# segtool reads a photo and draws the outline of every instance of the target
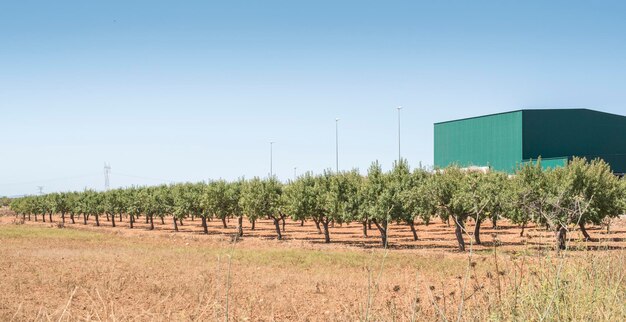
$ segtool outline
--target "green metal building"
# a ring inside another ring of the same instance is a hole
[[[626,173],[626,117],[587,109],[543,109],[539,110],[522,110],[437,123],[434,126],[434,163],[436,168],[442,168],[454,164],[464,167],[474,166],[487,167],[497,171],[514,172],[518,165],[541,157],[543,167],[552,167],[564,165],[575,156],[590,159],[601,158],[608,162],[615,173]]]

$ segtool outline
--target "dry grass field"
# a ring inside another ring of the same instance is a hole
[[[101,227],[95,227],[93,222],[59,225],[57,216],[53,223],[23,222],[10,215],[0,217],[0,321],[64,321],[68,320],[141,321],[185,320],[210,321],[394,321],[575,320],[626,321],[626,224],[623,219],[615,221],[609,234],[597,228],[589,231],[599,241],[583,242],[575,231],[571,233],[571,250],[559,255],[552,250],[552,234],[536,228],[527,229],[526,237],[519,238],[519,229],[505,223],[497,230],[483,228],[483,245],[473,245],[471,252],[457,253],[452,229],[439,222],[417,226],[420,241],[413,241],[409,227],[394,225],[390,230],[390,249],[381,249],[377,230],[371,230],[369,238],[362,237],[360,224],[332,227],[330,245],[323,244],[323,236],[317,234],[312,223],[287,222],[284,241],[275,241],[273,227],[269,221],[259,221],[254,232],[246,225],[243,239],[234,241],[235,221],[227,229],[221,228],[221,222],[210,222],[210,235],[202,235],[199,221],[186,221],[180,232],[173,232],[171,222],[156,225],[156,231],[148,231],[145,223],[130,231],[125,220],[115,229],[103,218]]]

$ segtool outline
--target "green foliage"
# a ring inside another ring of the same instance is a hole
[[[244,183],[242,188],[241,197],[241,206],[244,212],[250,221],[253,221],[259,218],[266,217],[270,217],[275,218],[280,212],[284,200],[281,198],[282,192],[282,185],[276,178],[262,179],[256,177],[251,180]]]
[[[303,220],[314,217],[318,220],[320,215],[324,212],[319,186],[316,185],[318,178],[314,177],[311,172],[307,172],[289,185],[285,187],[284,196],[285,211],[289,214],[293,220]]]
[[[451,167],[444,170],[439,170],[429,177],[425,182],[422,190],[427,198],[426,207],[443,220],[448,220],[450,216],[458,215],[459,216],[465,216],[466,206],[458,200],[465,174],[458,167]]]
[[[10,201],[9,208],[24,217],[34,215],[36,220],[46,214],[50,219],[53,213],[70,214],[73,224],[75,215],[82,215],[85,224],[93,216],[99,225],[99,216],[129,216],[131,229],[134,221],[142,216],[153,226],[152,219],[171,216],[176,224],[188,218],[201,218],[205,233],[208,233],[206,221],[212,218],[220,218],[226,226],[228,218],[237,217],[239,236],[242,236],[242,216],[246,217],[253,225],[258,218],[271,218],[275,222],[278,238],[282,238],[279,221],[284,224],[286,216],[298,221],[313,220],[324,235],[326,241],[330,243],[330,228],[335,224],[357,222],[363,225],[366,237],[368,224],[374,224],[379,231],[384,246],[388,244],[389,222],[406,223],[411,229],[416,240],[417,236],[414,222],[417,217],[427,225],[435,215],[454,226],[460,250],[464,249],[464,236],[472,235],[464,228],[469,217],[474,221],[474,239],[478,244],[480,223],[490,218],[494,227],[498,218],[505,218],[523,227],[532,222],[556,230],[562,247],[566,230],[577,226],[589,238],[584,226],[590,224],[599,225],[626,211],[626,180],[616,178],[605,161],[574,158],[566,167],[544,170],[539,160],[522,164],[513,176],[495,172],[482,173],[455,167],[429,172],[422,168],[411,170],[406,160],[398,160],[390,171],[384,171],[378,162],[373,162],[364,177],[356,170],[338,173],[328,170],[319,175],[307,173],[284,185],[275,178],[230,181],[220,180],[203,183],[188,183],[150,187],[133,187],[100,192],[90,190],[17,198]]]
[[[401,194],[401,201],[405,208],[405,212],[401,219],[408,222],[413,222],[416,217],[419,217],[424,223],[429,223],[432,215],[436,212],[430,199],[429,200],[430,195],[427,189],[428,187],[427,183],[430,178],[431,174],[422,168],[417,168],[411,173],[408,189],[403,190]]]
[[[0,197],[0,207],[6,207],[10,206],[11,202],[11,199],[5,196],[1,196],[3,197]]]
[[[341,218],[343,222],[359,221],[360,222],[367,222],[368,218],[368,213],[365,209],[365,180],[358,172],[356,169],[349,172],[346,172],[342,174],[345,180],[345,194],[346,192],[344,207],[344,218]]]

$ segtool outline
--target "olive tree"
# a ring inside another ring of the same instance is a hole
[[[277,235],[277,239],[282,240],[282,234],[280,228],[280,220],[284,219],[286,215],[281,210],[284,199],[281,197],[282,193],[282,185],[276,178],[262,179],[256,177],[244,183],[241,193],[241,205],[244,212],[253,225],[256,220],[261,217],[268,217],[273,219]]]
[[[116,227],[115,216],[119,214],[120,222],[123,214],[127,207],[126,202],[127,202],[126,195],[125,191],[121,189],[116,189],[114,190],[109,190],[103,194],[103,203],[105,213],[111,217],[112,227]]]
[[[240,180],[228,183],[228,188],[225,195],[227,212],[232,215],[237,217],[237,235],[242,238],[243,234],[243,219],[244,213],[240,203],[241,195],[241,191],[244,180],[240,178]]]
[[[403,190],[408,179],[407,170],[407,166],[402,163],[405,162],[401,160],[394,165],[394,169],[391,174],[384,173],[379,163],[375,161],[369,168],[365,186],[364,199],[368,216],[380,232],[383,247],[388,247],[388,236],[389,222],[397,220],[401,217],[404,211],[401,193]]]
[[[586,230],[585,225],[590,223],[599,225],[605,218],[617,216],[624,210],[620,201],[622,192],[618,178],[614,176],[608,164],[599,158],[589,162],[583,158],[574,158],[566,167],[554,169],[548,173],[552,189],[548,201],[549,211],[544,212],[543,218],[556,232],[557,249],[566,249],[566,237],[568,226],[573,224],[579,227],[585,239],[589,240],[591,237]]]
[[[342,223],[350,218],[347,215],[349,210],[351,210],[351,195],[352,191],[351,178],[349,174],[337,173],[327,170],[316,182],[316,195],[321,199],[319,203],[321,207],[318,219],[322,224],[324,231],[324,236],[326,244],[330,242],[330,237],[329,224],[332,222]]]
[[[344,215],[343,221],[346,222],[356,221],[360,222],[363,228],[363,236],[368,238],[368,223],[370,219],[368,214],[367,207],[365,203],[365,195],[366,187],[364,178],[359,173],[356,168],[351,171],[343,173],[346,181],[345,194],[346,192]]]
[[[461,190],[464,186],[469,184],[466,174],[455,165],[444,170],[438,170],[425,181],[424,186],[423,193],[427,196],[430,207],[441,219],[446,220],[453,219],[455,226],[455,234],[460,252],[465,250],[465,243],[463,235],[465,231],[465,222],[469,214],[470,209],[461,194]]]
[[[322,201],[320,185],[318,184],[319,178],[314,176],[311,172],[307,172],[285,187],[283,196],[285,209],[290,215],[293,220],[304,220],[310,217],[315,223],[319,233],[321,233],[320,225],[320,217],[324,211],[321,201]]]

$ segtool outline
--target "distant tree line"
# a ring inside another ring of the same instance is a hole
[[[372,226],[378,230],[382,245],[387,247],[390,223],[404,224],[410,229],[415,240],[419,238],[415,225],[417,218],[427,224],[436,217],[453,226],[459,249],[463,252],[466,247],[464,235],[472,235],[474,244],[481,244],[480,227],[486,224],[496,227],[499,219],[506,218],[524,229],[530,222],[555,231],[557,249],[566,249],[566,234],[570,228],[579,228],[585,238],[590,239],[586,226],[600,224],[623,213],[626,208],[626,182],[613,175],[608,164],[599,159],[589,161],[575,157],[566,167],[543,170],[540,160],[521,165],[513,175],[497,172],[476,172],[454,166],[434,171],[427,171],[422,168],[411,169],[405,159],[396,162],[390,171],[384,172],[379,163],[374,161],[364,177],[356,170],[337,173],[329,171],[316,175],[309,172],[288,183],[282,183],[274,177],[232,181],[217,180],[204,183],[187,183],[149,187],[135,187],[99,192],[90,190],[23,197],[11,201],[10,208],[25,220],[52,221],[53,214],[59,214],[63,223],[95,221],[95,226],[100,226],[103,218],[113,226],[119,225],[123,222],[132,229],[138,220],[143,220],[154,230],[154,219],[164,224],[166,218],[170,218],[175,231],[189,220],[200,220],[204,233],[208,233],[207,221],[220,220],[226,229],[230,218],[237,220],[237,235],[244,235],[243,221],[248,221],[253,231],[259,217],[273,220],[278,240],[282,238],[286,219],[314,222],[318,233],[323,234],[325,242],[330,243],[333,226],[348,223],[360,223],[365,237]],[[475,223],[472,234],[466,232],[466,222],[471,218]]]
[[[1,196],[3,197],[0,197],[0,207],[6,207],[10,205],[11,199],[5,196]]]

